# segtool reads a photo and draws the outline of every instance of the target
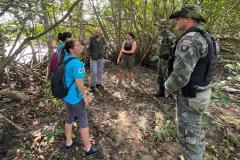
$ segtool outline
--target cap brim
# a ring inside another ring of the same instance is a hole
[[[169,16],[169,19],[174,19],[178,17],[181,17],[181,11],[178,11],[174,13]]]
[[[201,14],[199,20],[203,22],[204,23],[206,23],[206,20]]]
[[[185,12],[179,11],[178,11],[174,13],[169,16],[169,19],[174,19],[179,17],[186,18],[191,18],[196,19],[204,23],[206,23],[206,21],[202,15],[199,15],[199,18],[190,17],[186,17],[184,13]]]

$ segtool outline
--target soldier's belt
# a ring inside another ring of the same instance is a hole
[[[183,97],[194,98],[196,98],[197,94],[197,93],[205,91],[205,89],[198,89],[194,87],[193,83],[189,82],[187,85],[182,88],[181,89]]]

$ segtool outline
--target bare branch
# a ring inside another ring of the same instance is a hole
[[[35,36],[25,38],[23,42],[20,45],[9,58],[8,56],[6,61],[5,61],[1,64],[0,65],[0,73],[4,70],[5,66],[7,66],[18,54],[22,51],[24,47],[29,41],[37,39],[41,37],[52,30],[64,21],[70,14],[73,10],[76,5],[77,7],[77,4],[82,0],[76,0],[73,5],[72,5],[68,11],[62,18],[49,28],[44,31],[41,33]]]
[[[2,8],[4,9],[0,12],[0,17],[3,16],[6,11],[13,5],[14,1],[15,0],[12,0],[12,2],[11,0],[7,6],[4,7],[6,8]]]

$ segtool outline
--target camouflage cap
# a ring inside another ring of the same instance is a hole
[[[164,19],[161,19],[157,21],[154,25],[156,25],[160,27],[166,27],[170,26],[169,22],[168,21]]]
[[[181,10],[174,13],[170,15],[169,19],[172,19],[180,17],[185,18],[190,18],[198,20],[204,22],[202,23],[206,23],[206,21],[201,14],[200,8],[198,6],[194,5],[187,5],[183,7],[182,6]]]

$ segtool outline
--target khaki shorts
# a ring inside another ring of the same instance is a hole
[[[135,55],[128,55],[124,54],[122,55],[121,64],[121,69],[126,70],[126,69],[131,70],[133,69],[135,62]]]

